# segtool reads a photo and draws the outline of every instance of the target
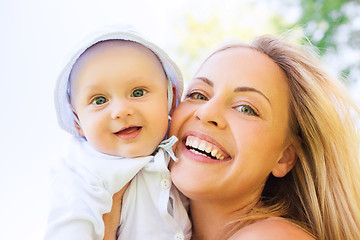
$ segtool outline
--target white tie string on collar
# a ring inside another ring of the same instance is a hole
[[[163,149],[163,150],[169,154],[172,159],[176,162],[178,161],[178,158],[175,156],[172,148],[174,144],[178,141],[178,138],[174,135],[169,138],[165,140],[164,140],[159,144],[159,148]]]

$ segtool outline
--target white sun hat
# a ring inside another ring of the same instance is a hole
[[[108,27],[100,31],[93,34],[87,38],[78,46],[70,57],[69,57],[58,78],[55,90],[55,104],[58,121],[61,128],[73,135],[81,136],[75,127],[74,121],[77,121],[76,117],[73,112],[70,105],[69,90],[69,77],[73,66],[82,53],[83,53],[91,46],[99,42],[110,40],[124,40],[136,42],[151,50],[160,60],[166,75],[169,80],[168,89],[168,100],[169,110],[171,109],[173,96],[176,98],[176,106],[179,104],[183,90],[183,77],[178,67],[163,50],[153,43],[147,40],[132,28],[128,26],[118,26],[114,27]],[[171,84],[171,83],[175,85],[176,91],[173,95]]]

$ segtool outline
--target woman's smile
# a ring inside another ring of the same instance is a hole
[[[219,143],[209,136],[198,132],[187,132],[184,137],[182,142],[183,144],[183,148],[184,154],[193,155],[191,158],[198,161],[209,163],[219,163],[219,161],[226,161],[230,160],[230,155],[224,151],[222,146]]]

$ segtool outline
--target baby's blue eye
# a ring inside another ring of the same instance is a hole
[[[92,100],[92,104],[99,105],[101,105],[107,102],[108,101],[105,97],[101,96],[97,97],[96,97]]]
[[[246,105],[242,105],[235,108],[238,110],[238,111],[248,115],[259,116],[258,113],[255,112],[250,106]]]
[[[147,93],[147,91],[143,89],[136,89],[132,92],[131,96],[134,97],[141,97]]]
[[[198,92],[194,92],[190,93],[186,96],[193,99],[204,100],[206,101],[207,99],[204,95]]]

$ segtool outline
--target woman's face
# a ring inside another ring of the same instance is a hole
[[[284,72],[266,55],[245,47],[234,47],[216,53],[205,62],[190,83],[183,101],[174,112],[170,128],[170,134],[178,136],[179,140],[174,149],[179,161],[173,164],[171,171],[173,181],[180,191],[193,200],[199,199],[216,200],[231,204],[247,204],[258,199],[268,176],[272,171],[276,177],[285,175],[290,169],[284,169],[281,164],[293,156],[288,150],[292,148],[287,139],[288,129],[289,90]]]

